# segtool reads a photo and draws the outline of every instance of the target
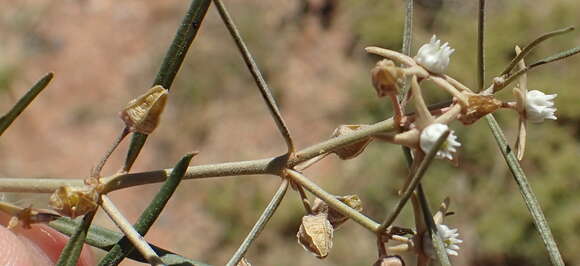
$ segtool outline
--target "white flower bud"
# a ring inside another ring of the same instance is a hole
[[[436,39],[436,35],[433,35],[429,43],[422,45],[418,51],[417,55],[414,58],[415,61],[429,71],[438,74],[443,73],[449,64],[449,56],[456,50],[449,47],[448,42],[441,45],[441,41]]]
[[[556,120],[557,118],[555,115],[556,107],[555,109],[553,99],[558,95],[556,94],[547,95],[540,91],[536,90],[528,91],[526,97],[526,106],[525,106],[527,118],[530,121],[534,123],[540,123],[544,121],[544,119],[549,119]]]
[[[428,126],[421,132],[420,139],[420,146],[423,151],[427,153],[433,148],[438,138],[448,129],[447,125],[439,123],[435,123]],[[457,135],[456,137],[452,130],[436,155],[437,158],[443,159],[448,158],[446,159],[453,160],[453,155],[456,151],[456,147],[460,147],[461,145],[457,140]]]
[[[448,255],[458,256],[458,252],[460,248],[458,244],[463,242],[459,237],[458,229],[453,229],[443,224],[437,224],[438,235],[439,235],[443,243],[444,243],[445,249]],[[433,244],[429,234],[426,232],[423,237],[423,249],[426,254],[434,259],[435,255]]]

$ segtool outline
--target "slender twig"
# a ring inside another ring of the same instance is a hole
[[[92,178],[99,178],[101,174],[102,169],[111,155],[119,145],[121,142],[129,133],[130,132],[128,127],[125,127],[123,131],[121,133],[115,140],[113,144],[106,152],[95,167],[92,172],[91,175]]]
[[[132,226],[125,218],[110,199],[105,195],[101,195],[101,205],[103,209],[111,219],[132,243],[135,247],[147,260],[151,265],[165,265],[155,252],[143,238]]]
[[[135,230],[141,235],[144,236],[159,216],[180,183],[191,160],[197,153],[190,153],[183,157],[177,164],[167,180],[160,189],[146,209],[142,213],[134,226]],[[116,265],[122,261],[127,255],[133,251],[133,247],[127,238],[125,237],[118,241],[105,257],[100,261],[99,265]]]
[[[294,182],[302,186],[316,196],[328,204],[332,208],[336,210],[342,214],[350,218],[372,232],[378,232],[379,224],[363,214],[337,199],[334,195],[330,194],[313,182],[308,178],[300,173],[293,170],[288,169],[286,172],[288,177]]]
[[[413,31],[413,20],[414,0],[406,0],[405,13],[405,22],[403,32],[403,36],[402,53],[408,56],[412,55],[411,54],[412,43]],[[398,97],[399,104],[404,101],[404,95],[406,95],[409,88],[410,78],[406,77],[404,80],[403,89],[401,93]],[[404,105],[402,105],[401,109],[404,113]]]
[[[512,74],[504,81],[498,84],[494,84],[485,91],[487,92],[494,93],[499,91],[514,81],[522,75],[535,68],[542,65],[561,60],[574,55],[580,53],[580,46],[562,52],[555,55],[544,58],[533,63],[524,68],[519,69],[519,70]]]
[[[505,75],[512,71],[519,61],[529,54],[537,45],[544,41],[548,39],[568,32],[574,30],[574,27],[570,26],[563,29],[558,30],[547,33],[537,38],[525,47],[523,49],[521,53],[519,54],[514,58],[512,60],[508,66],[501,72],[500,76]]]
[[[429,229],[429,233],[438,258],[439,262],[442,266],[451,266],[451,264],[444,244],[439,234],[432,215],[431,211],[421,184],[419,184],[417,188],[417,192],[421,209],[423,213],[423,217]]]
[[[75,230],[71,237],[62,251],[57,262],[56,261],[56,266],[76,266],[82,250],[90,226],[96,213],[96,210],[88,213],[83,217],[82,223],[78,224],[74,230]]]
[[[192,179],[214,177],[245,175],[265,174],[280,175],[282,170],[286,167],[284,156],[279,156],[266,159],[203,165],[189,167],[183,179]],[[388,119],[352,132],[344,135],[338,136],[306,148],[295,153],[295,155],[288,160],[288,165],[291,167],[320,155],[325,154],[335,149],[342,147],[378,133],[385,132],[391,132],[394,128],[392,119]],[[52,193],[58,188],[65,185],[74,186],[81,186],[85,183],[80,179],[31,178],[0,178],[0,192],[21,192]],[[172,171],[172,169],[163,169],[154,171],[135,173],[120,174],[102,178],[102,183],[113,183],[109,186],[112,191],[133,186],[145,184],[164,182]]]
[[[280,185],[278,189],[260,217],[237,250],[227,264],[229,266],[233,266],[237,264],[244,256],[246,252],[253,242],[257,238],[277,209],[283,198],[287,190],[289,182],[285,178]]]
[[[223,21],[234,40],[243,58],[246,65],[250,71],[271,114],[279,130],[287,145],[288,150],[288,154],[294,152],[295,148],[289,130],[280,113],[279,109],[273,96],[257,65],[254,60],[237,28],[229,14],[225,6],[221,0],[213,0],[214,3]]]
[[[484,59],[484,55],[485,49],[484,51],[485,23],[485,0],[479,0],[478,18],[477,35],[477,68],[478,66],[477,73],[477,91],[482,91],[484,87],[485,67]]]
[[[524,172],[511,148],[507,142],[505,136],[493,115],[490,114],[485,117],[492,132],[500,150],[516,182],[527,207],[534,221],[534,224],[541,237],[548,252],[552,265],[564,265],[562,258],[540,205]]]
[[[42,78],[28,90],[24,96],[20,98],[16,104],[5,114],[0,118],[0,137],[4,132],[12,123],[23,111],[36,97],[49,83],[53,79],[54,74],[52,72],[47,74]]]
[[[450,133],[450,131],[448,130],[439,137],[434,146],[427,154],[425,158],[421,162],[417,169],[412,175],[413,176],[409,184],[406,188],[401,198],[393,210],[390,214],[379,227],[379,232],[383,231],[391,225],[398,216],[415,190],[415,189],[420,182],[426,171],[435,157],[441,146],[445,141]]]
[[[180,68],[190,46],[195,38],[198,31],[209,7],[211,0],[192,0],[191,4],[179,27],[171,44],[164,58],[160,68],[152,85],[162,85],[165,89],[170,90],[176,75]],[[128,172],[134,163],[146,141],[148,135],[135,132],[133,136],[123,168],[123,172]]]

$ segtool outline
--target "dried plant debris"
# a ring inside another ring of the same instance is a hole
[[[68,217],[75,218],[94,210],[98,207],[98,194],[94,188],[95,187],[90,186],[78,187],[64,186],[57,189],[51,196],[49,200],[49,206],[58,212],[58,213]]]
[[[316,197],[312,209],[312,214],[327,214],[327,218],[328,220],[335,230],[337,229],[350,218],[339,212],[335,209],[329,207],[328,204]],[[339,196],[338,199],[352,208],[360,212],[363,210],[362,203],[358,195],[354,194],[354,195]]]
[[[145,134],[150,134],[154,131],[158,124],[166,103],[168,92],[164,87],[158,85],[153,87],[146,93],[140,96],[140,97],[129,102],[128,106],[120,113],[121,118],[130,129],[133,132],[137,132]]]
[[[330,250],[333,244],[333,227],[328,220],[326,213],[322,213],[315,215],[307,215],[302,218],[302,223],[297,234],[298,242],[304,249],[312,253],[318,258],[322,259],[328,256]]]
[[[336,154],[340,159],[345,160],[351,159],[356,157],[365,150],[368,144],[372,142],[372,137],[366,137],[361,140],[334,150],[332,152]],[[332,137],[347,135],[357,130],[359,130],[369,126],[367,125],[341,125],[333,132]]]

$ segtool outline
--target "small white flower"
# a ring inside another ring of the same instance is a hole
[[[450,48],[447,42],[442,45],[440,40],[437,40],[435,35],[433,35],[429,43],[422,45],[414,58],[415,61],[429,71],[438,74],[443,73],[449,64],[450,56],[455,50],[455,49]]]
[[[544,121],[544,119],[549,119],[556,120],[557,118],[554,114],[556,110],[553,100],[558,95],[556,94],[547,95],[540,91],[536,90],[528,91],[526,97],[526,106],[525,106],[527,118],[530,121],[534,123],[540,123]]]
[[[458,256],[458,252],[460,248],[458,244],[463,242],[459,237],[458,229],[453,229],[443,224],[437,224],[438,235],[439,235],[441,239],[444,244],[446,251],[448,255]],[[429,234],[425,232],[423,239],[423,248],[425,253],[429,256],[434,258],[435,254],[433,244]]]
[[[448,129],[447,125],[439,123],[435,123],[430,125],[423,129],[420,136],[420,146],[423,151],[427,153],[433,148],[438,138]],[[459,147],[462,145],[457,141],[457,137],[452,130],[444,142],[439,151],[437,152],[436,157],[442,159],[446,158],[452,160],[457,147]]]

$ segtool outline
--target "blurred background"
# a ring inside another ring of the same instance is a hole
[[[52,70],[57,77],[0,139],[0,177],[48,177],[85,178],[124,126],[117,114],[127,102],[148,89],[190,1],[34,0],[0,0],[0,110],[7,110],[39,77]],[[368,73],[378,58],[365,54],[363,47],[375,45],[399,51],[402,41],[404,1],[365,0],[304,0],[286,1],[231,0],[225,1],[270,85],[299,149],[327,139],[339,124],[373,123],[392,116],[389,101],[376,97]],[[201,151],[191,164],[199,164],[264,158],[282,154],[286,148],[232,40],[212,6],[174,84],[161,125],[150,138],[132,171],[144,171],[172,167],[182,155],[193,150]],[[459,124],[452,124],[462,144],[459,169],[444,161],[434,162],[423,183],[433,208],[447,196],[451,197],[454,214],[445,222],[459,229],[463,240],[459,257],[453,258],[454,265],[546,265],[550,263],[523,201],[484,120],[467,128]],[[580,193],[580,163],[579,56],[538,68],[529,74],[529,88],[557,94],[558,120],[529,126],[527,154],[522,162],[568,265],[580,265]],[[151,242],[188,257],[217,265],[224,264],[242,241],[276,189],[280,178],[268,176],[247,176],[185,181],[146,238]],[[334,247],[325,261],[317,259],[296,243],[296,234],[304,211],[295,192],[289,191],[279,210],[246,257],[255,265],[371,265],[376,259],[375,237],[351,221],[335,233]],[[344,162],[331,155],[305,173],[330,192],[339,195],[357,193],[361,198],[367,215],[381,221],[396,202],[396,193],[408,171],[400,147],[375,142],[358,158]],[[514,57],[513,45],[523,45],[541,34],[571,25],[580,25],[578,0],[545,1],[517,0],[511,1],[487,1],[486,84]],[[475,85],[476,1],[416,0],[413,52],[434,34],[455,48],[448,73],[469,86]],[[149,185],[111,193],[113,199],[130,220],[134,221],[160,186]],[[580,44],[580,32],[576,31],[546,42],[532,52],[528,63]],[[503,110],[496,115],[512,144],[516,136],[517,114]],[[114,174],[122,165],[128,139],[105,167],[104,175]],[[12,199],[32,200],[37,208],[45,206],[47,195],[10,195]],[[443,101],[449,96],[427,87],[429,102]],[[412,227],[412,216],[408,207],[396,225]],[[100,211],[97,221],[99,225],[115,228]],[[501,93],[502,100],[512,98],[509,88]],[[122,265],[137,265],[128,260]]]

